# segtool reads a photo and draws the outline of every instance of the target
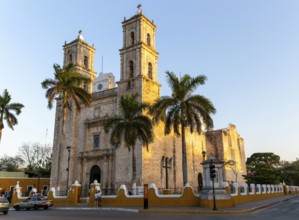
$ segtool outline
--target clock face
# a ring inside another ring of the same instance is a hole
[[[100,90],[104,89],[103,88],[103,85],[101,83],[97,85],[97,89]]]

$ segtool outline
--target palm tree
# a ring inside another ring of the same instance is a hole
[[[189,128],[192,134],[195,129],[199,134],[202,130],[203,125],[208,129],[213,128],[213,121],[210,115],[215,113],[216,111],[212,103],[208,99],[201,95],[191,95],[197,87],[204,84],[207,79],[203,74],[195,77],[194,78],[187,74],[182,77],[179,80],[173,72],[166,71],[168,84],[172,91],[172,96],[163,96],[156,100],[151,107],[150,112],[153,117],[153,123],[157,123],[161,121],[165,122],[164,129],[165,136],[171,133],[172,128],[175,135],[179,137],[181,136],[182,146],[182,161],[183,181],[184,185],[188,182],[187,167],[186,145],[185,136],[185,129]]]
[[[4,128],[4,120],[6,120],[8,127],[12,129],[13,131],[13,127],[18,124],[18,121],[16,117],[12,112],[15,112],[16,115],[19,115],[21,113],[21,109],[25,106],[23,104],[19,103],[10,103],[11,99],[11,97],[8,92],[7,89],[5,89],[2,96],[0,94],[0,143],[1,141],[2,135],[2,131]]]
[[[110,144],[116,148],[118,148],[124,140],[124,146],[128,148],[128,150],[132,152],[132,187],[136,180],[136,162],[135,147],[137,140],[142,141],[143,145],[147,147],[154,140],[153,128],[151,120],[148,116],[142,114],[143,110],[144,110],[149,106],[144,103],[139,103],[137,100],[137,94],[135,94],[130,96],[128,95],[121,97],[120,102],[120,111],[119,115],[111,116],[107,116],[104,127],[107,134],[111,130],[110,137]]]
[[[54,79],[48,79],[44,80],[41,84],[43,89],[46,89],[46,95],[45,95],[48,100],[48,108],[52,109],[53,105],[53,101],[56,100],[62,103],[63,110],[62,131],[62,136],[60,144],[60,150],[64,146],[65,138],[65,124],[66,120],[67,110],[72,110],[72,104],[74,101],[76,109],[80,112],[81,108],[81,103],[88,107],[91,103],[91,94],[81,87],[84,84],[88,84],[91,80],[75,70],[75,66],[71,63],[66,66],[62,69],[58,64],[54,64]]]
[[[54,79],[48,79],[44,80],[41,84],[43,89],[46,89],[46,97],[48,100],[48,109],[52,109],[54,100],[62,100],[62,103],[64,111],[64,117],[65,117],[67,109],[72,110],[71,106],[72,106],[71,101],[74,101],[77,110],[80,111],[81,109],[80,101],[86,106],[90,106],[91,102],[91,94],[82,88],[82,84],[88,84],[91,80],[75,70],[75,66],[71,63],[66,66],[62,69],[57,63],[53,66],[55,71],[54,75]]]

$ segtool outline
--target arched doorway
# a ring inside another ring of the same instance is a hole
[[[90,183],[89,185],[95,181],[93,180],[97,180],[100,184],[101,180],[101,170],[99,166],[96,165],[92,166],[92,167],[90,171]]]
[[[202,191],[203,187],[203,178],[202,173],[198,173],[198,191]]]

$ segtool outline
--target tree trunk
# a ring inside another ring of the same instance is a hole
[[[66,152],[65,139],[65,135],[66,125],[67,109],[68,108],[64,107],[63,114],[63,123],[62,128],[63,126],[62,134],[61,147],[60,151],[60,155],[64,155],[63,154],[64,149]],[[67,187],[66,185],[66,190],[68,190]]]
[[[2,132],[2,128],[0,128],[0,142],[1,144]]]
[[[61,139],[60,141],[58,153],[58,162],[59,164],[62,160],[62,156],[63,152],[64,149],[66,152],[65,143],[65,138],[66,122],[67,108],[65,107],[63,107],[63,112],[62,129]],[[61,183],[60,178],[66,174],[62,173],[59,172],[61,172],[61,168],[58,164],[57,175],[57,182],[56,187]],[[67,191],[67,188],[66,189]]]
[[[188,179],[187,162],[186,148],[185,133],[185,126],[183,121],[181,125],[182,142],[182,164],[183,180],[183,185],[184,187],[187,182],[188,184]]]
[[[4,127],[3,121],[1,119],[0,124],[0,141],[1,143],[2,135],[2,131]]]
[[[132,186],[133,188],[134,183],[136,183],[136,159],[135,150],[135,146],[131,146],[132,154]]]

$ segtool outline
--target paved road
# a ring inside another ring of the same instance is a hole
[[[278,203],[267,208],[263,209],[253,212],[245,214],[235,214],[231,215],[225,214],[221,215],[209,214],[211,215],[203,214],[166,214],[144,213],[131,212],[119,211],[95,210],[65,210],[57,209],[53,208],[48,210],[30,211],[10,211],[7,216],[0,214],[1,220],[62,220],[76,220],[95,219],[100,220],[104,219],[111,220],[122,219],[139,220],[177,220],[182,219],[187,220],[221,220],[265,220],[269,219],[274,220],[299,220],[299,197],[295,197],[297,198],[291,200]]]

